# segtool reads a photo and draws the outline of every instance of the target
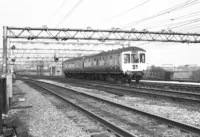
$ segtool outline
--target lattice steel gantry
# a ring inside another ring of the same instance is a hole
[[[187,33],[167,32],[152,32],[144,30],[145,31],[129,30],[118,30],[120,29],[114,30],[103,30],[83,29],[70,29],[44,28],[32,28],[28,27],[24,28],[14,27],[6,27],[7,33],[7,38],[24,39],[32,40],[35,39],[46,39],[63,40],[67,40],[71,39],[76,40],[89,40],[110,41],[149,41],[170,42],[180,42],[185,43],[183,42],[194,43],[200,43],[200,34],[194,33]]]

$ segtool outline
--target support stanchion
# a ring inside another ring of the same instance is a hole
[[[3,132],[3,123],[2,116],[4,109],[4,105],[3,105],[5,100],[4,99],[3,95],[5,94],[3,94],[5,91],[4,92],[5,88],[5,84],[4,86],[5,82],[5,78],[0,78],[0,137],[2,136]]]
[[[6,87],[6,75],[2,80],[2,100],[3,100],[2,104],[3,108],[2,106],[3,110],[2,108],[3,112],[2,110],[3,114],[7,114],[9,107],[8,109],[8,105],[9,101],[8,103],[9,100],[8,99]]]

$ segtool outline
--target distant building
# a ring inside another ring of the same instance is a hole
[[[179,70],[184,71],[195,71],[199,69],[200,69],[200,66],[196,65],[198,64],[185,64],[187,65],[182,65],[175,67]]]
[[[175,67],[173,64],[162,64],[162,68],[169,71],[174,71]]]

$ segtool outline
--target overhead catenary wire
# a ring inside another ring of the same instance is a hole
[[[95,23],[89,26],[94,26],[94,25],[107,22],[121,16],[130,12],[136,9],[149,2],[150,1],[152,0],[147,0],[129,9],[124,11],[121,13],[115,15],[109,18],[99,22],[100,23]]]
[[[196,23],[200,21],[200,18],[197,18],[193,19],[180,22],[173,23],[171,24],[163,25],[155,27],[151,27],[150,29],[159,27],[163,27],[163,29],[166,25],[167,27],[167,28],[171,30],[172,29],[177,28],[188,25]]]
[[[179,4],[174,7],[168,9],[160,12],[159,13],[148,18],[143,19],[139,21],[136,21],[135,25],[138,24],[139,24],[146,21],[147,20],[157,17],[161,16],[162,15],[168,14],[175,11],[179,10],[183,8],[185,8],[189,6],[191,6],[198,3],[199,2],[195,3],[192,3],[196,1],[197,0],[193,1],[189,0],[190,1],[187,1],[183,3]],[[192,1],[189,3],[187,2]]]
[[[177,17],[173,18],[175,19],[179,19],[188,18],[195,16],[200,15],[200,11],[196,11],[198,12],[193,12],[188,14]]]
[[[130,11],[134,10],[139,7],[149,2],[150,1],[152,0],[147,0],[143,2],[127,10],[112,17],[104,21],[108,21],[121,16],[125,14],[130,12]]]
[[[50,22],[62,8],[66,3],[68,0],[63,0],[63,1],[59,7],[54,13],[51,17]]]
[[[149,30],[150,29],[161,28],[166,29],[167,26],[167,29],[172,29],[174,25],[175,26],[179,26],[181,24],[185,24],[185,22],[187,26],[188,25],[194,22],[194,24],[196,20],[200,18],[199,17],[194,19],[182,21],[180,22],[181,21],[177,22],[176,22],[169,24],[167,21],[163,24],[159,25],[155,25],[147,27],[144,28]]]
[[[69,17],[74,11],[83,1],[84,0],[79,0],[76,4],[70,11],[66,13],[63,19],[64,20],[60,20],[62,21],[56,26],[58,27],[65,21],[67,17]]]
[[[191,20],[190,20],[181,24],[174,26],[168,28],[172,29],[185,26],[188,25],[199,22],[200,20],[200,18],[195,19]]]
[[[196,26],[192,26],[191,28],[191,25],[188,29],[188,27],[184,27],[184,29],[178,29],[179,32],[187,32],[185,31],[190,32],[196,31],[194,32],[197,32],[195,33],[200,32],[200,25],[199,24]],[[198,32],[198,30],[199,30],[199,31]]]
[[[200,15],[200,11],[196,12],[195,12],[180,16],[176,17],[173,17],[170,19],[160,21],[149,23],[148,22],[148,26],[144,27],[146,29],[159,28],[165,26],[164,24],[171,23],[169,22],[174,22],[178,20],[186,19],[198,16]]]
[[[185,28],[181,30],[188,30],[193,29],[200,28],[200,25],[199,24],[195,25],[186,27],[183,27]],[[200,31],[200,30],[199,29],[199,31]]]
[[[191,6],[200,2],[199,0],[188,0],[171,8],[167,9],[163,11],[161,11],[156,14],[149,17],[144,18],[140,20],[129,23],[121,26],[120,28],[128,28],[133,26],[144,22],[149,20],[163,15],[168,14],[175,11],[180,10],[187,7]]]

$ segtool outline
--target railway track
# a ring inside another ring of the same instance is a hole
[[[184,103],[187,102],[196,103],[200,103],[200,93],[196,92],[178,91],[173,90],[157,89],[148,88],[131,86],[131,85],[129,86],[121,84],[113,84],[102,82],[92,81],[85,81],[75,80],[69,79],[71,80],[65,80],[67,79],[61,80],[59,78],[59,81],[64,82],[69,82],[73,84],[76,84],[76,86],[84,86],[101,89],[106,91],[107,92],[119,95],[121,96],[126,95],[136,95],[134,94],[145,96],[156,97],[173,100],[174,101],[180,101]],[[123,93],[122,91],[123,89]]]
[[[181,91],[195,92],[200,91],[200,86],[198,85],[181,84],[169,83],[164,83],[148,82],[140,82],[139,84],[134,82],[133,83],[132,81],[131,86],[136,87],[151,88],[156,88],[160,89],[167,88],[165,89],[179,90],[177,91],[183,90]],[[41,78],[50,79],[59,79],[66,80],[66,78],[65,77],[51,76],[44,76]],[[39,78],[41,77],[35,76],[31,76],[34,78]],[[69,79],[72,80],[74,79]],[[104,83],[106,82],[101,82]]]
[[[134,136],[139,136],[147,134],[150,136],[160,136],[161,133],[159,132],[158,128],[155,128],[156,126],[160,127],[160,122],[162,123],[161,125],[165,124],[165,128],[161,130],[168,130],[167,129],[169,125],[175,127],[179,130],[181,130],[192,133],[200,135],[200,128],[169,119],[153,114],[149,113],[130,107],[102,98],[95,96],[93,96],[88,93],[75,91],[67,88],[42,82],[42,84],[37,82],[33,82],[44,89],[49,91],[54,94],[55,94],[65,100],[67,100],[72,104],[80,109],[89,115],[94,119],[98,120],[101,119],[100,122],[103,118],[104,119],[102,123],[108,128],[116,134],[122,136],[127,136],[125,137]],[[147,120],[143,123],[140,124],[132,123],[129,121],[122,119],[122,118],[130,116],[130,115],[134,115],[134,120],[138,121],[138,119],[142,121],[144,117],[145,116]],[[140,125],[146,125],[144,124],[148,124],[148,128],[146,126],[145,128]],[[153,131],[149,130],[150,129],[154,129]],[[121,116],[119,113],[117,112],[121,112]],[[149,126],[149,125],[153,125],[153,127]],[[139,126],[139,129],[135,128]],[[109,111],[107,110],[111,110],[111,112]],[[110,113],[113,112],[115,113]],[[122,125],[124,126],[119,126]],[[156,131],[154,130],[157,129]]]
[[[63,87],[56,86],[51,84],[49,84],[45,86],[45,85],[44,81],[41,85],[41,81],[40,83],[36,83],[36,81],[24,81],[35,85],[36,85],[43,89],[44,89],[49,92],[53,94],[62,99],[77,109],[84,113],[92,119],[96,121],[101,124],[110,131],[111,131],[118,136],[125,137],[138,137],[138,136],[134,134],[129,132],[129,131],[123,129],[110,122],[104,118],[88,110],[88,108],[93,108],[93,111],[95,111],[95,108],[86,103],[84,103],[84,101],[77,98],[76,99],[78,100],[75,100],[76,95],[79,95],[79,93],[73,91],[74,90],[66,89],[63,93]],[[68,93],[66,96],[66,91],[71,93],[74,92],[75,95],[70,94]],[[60,90],[57,89],[60,88]],[[91,103],[91,102],[92,101],[88,102]]]
[[[171,83],[164,83],[148,82],[140,82],[140,84],[134,84],[136,83],[131,84],[134,86],[149,87],[155,88],[159,88],[163,89],[161,88],[165,87],[169,89],[178,90],[180,91],[181,90],[183,91],[196,92],[200,90],[200,86],[198,85],[181,84]]]

